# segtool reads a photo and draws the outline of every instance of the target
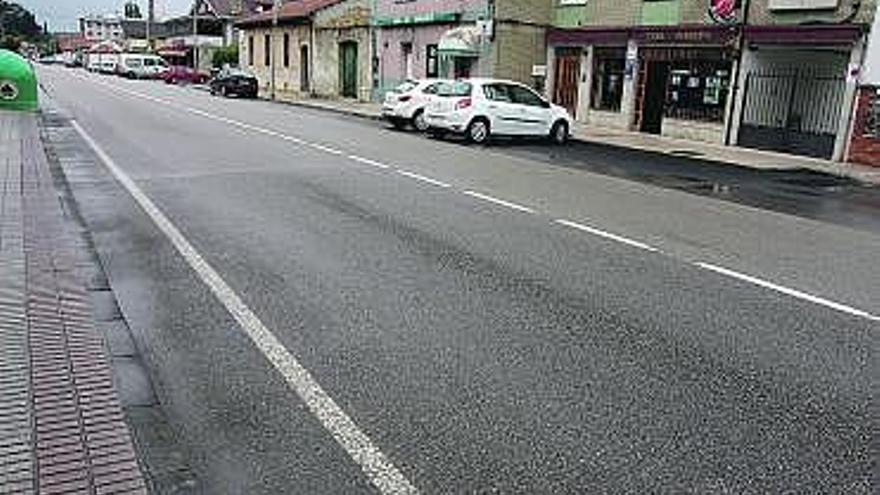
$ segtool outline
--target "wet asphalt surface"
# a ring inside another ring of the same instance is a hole
[[[214,99],[194,91],[49,69],[41,72],[42,83],[67,118],[75,118],[159,207],[392,462],[424,493],[871,493],[873,476],[872,444],[877,425],[872,406],[877,323],[699,269],[697,260],[717,264],[879,313],[880,237],[867,214],[877,195],[852,183],[809,196],[807,184],[775,189],[770,178],[747,179],[749,172],[710,169],[734,182],[736,198],[716,199],[671,182],[655,187],[666,166],[705,178],[688,163],[652,158],[628,173],[645,181],[621,180],[625,159],[606,150],[592,159],[585,144],[558,150],[528,143],[479,149],[397,133],[372,123],[259,102]],[[257,350],[169,243],[73,134],[68,146],[94,167],[79,167],[67,178],[164,409],[205,493],[376,493],[376,489]],[[355,166],[343,155],[332,155],[186,112],[194,108],[339,148],[450,183],[445,189],[383,170]],[[658,246],[662,253],[649,252],[552,224],[554,218],[572,218]],[[456,193],[466,188],[531,206],[537,213],[525,214]],[[789,196],[805,202],[824,196],[830,202],[781,215],[797,201],[763,210],[757,202]],[[848,209],[865,218],[855,223],[840,219]],[[125,91],[162,99],[166,106]]]
[[[880,233],[880,186],[861,182],[850,178],[808,170],[757,170],[704,160],[697,157],[653,153],[600,144],[575,141],[562,148],[556,148],[530,141],[505,141],[501,144],[503,153],[552,164],[636,181],[660,187],[673,189],[759,208]]]

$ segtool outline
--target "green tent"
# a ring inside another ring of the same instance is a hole
[[[28,60],[16,53],[8,50],[0,50],[0,109],[6,109],[22,111],[36,111],[38,107],[37,83],[34,69]]]

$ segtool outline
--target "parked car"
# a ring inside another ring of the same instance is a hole
[[[134,79],[154,79],[159,77],[167,68],[167,63],[160,57],[155,55],[139,54],[123,54],[119,56],[119,62],[117,68],[118,73],[123,76]]]
[[[233,96],[231,95],[250,98],[256,98],[258,95],[258,81],[256,77],[244,71],[237,69],[223,69],[209,83],[211,95]]]
[[[98,72],[105,74],[114,74],[117,72],[118,62],[117,58],[109,59],[110,60],[105,59],[100,61],[98,67]]]
[[[427,124],[424,111],[432,96],[436,94],[439,87],[443,81],[435,79],[425,79],[421,80],[408,80],[386,94],[382,109],[383,118],[398,129],[404,129],[407,125],[418,131],[423,132],[427,130]]]
[[[185,66],[169,66],[163,73],[161,77],[167,84],[178,84],[182,83],[193,84],[206,84],[210,78],[208,74],[198,71],[193,68]]]
[[[427,106],[426,117],[429,135],[440,136],[451,133],[462,135],[471,142],[483,144],[492,136],[539,136],[548,137],[555,143],[563,144],[568,140],[573,120],[565,108],[552,104],[528,86],[512,81],[489,79],[469,79],[442,83]]]

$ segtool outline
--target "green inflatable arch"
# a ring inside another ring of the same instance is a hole
[[[34,69],[28,60],[16,53],[8,50],[0,50],[0,109],[7,109],[21,111],[36,111],[38,107],[37,80]]]

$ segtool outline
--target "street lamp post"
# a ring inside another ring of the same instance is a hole
[[[272,27],[269,37],[269,46],[268,46],[270,58],[270,97],[273,102],[276,98],[276,61],[274,41],[274,37],[279,21],[279,8],[282,0],[274,0],[273,4]]]

